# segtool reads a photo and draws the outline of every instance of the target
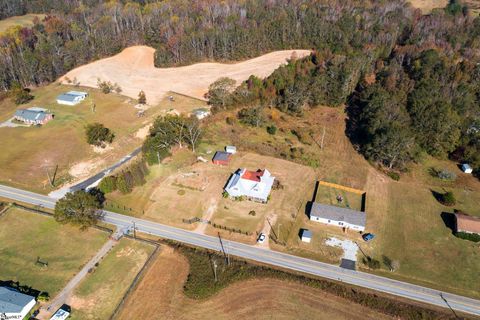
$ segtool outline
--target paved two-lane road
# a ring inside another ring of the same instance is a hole
[[[462,296],[441,292],[436,290],[386,278],[362,272],[344,269],[333,265],[282,253],[268,250],[232,241],[223,240],[223,247],[227,254],[313,275],[344,282],[350,284],[367,288],[445,308],[449,307],[455,310],[475,315],[480,316],[480,301]],[[104,211],[103,221],[122,227],[132,226],[135,221],[135,226],[138,231],[196,246],[218,251],[221,251],[221,245],[218,238],[201,234],[145,220],[122,215],[111,212]],[[45,196],[9,187],[0,186],[0,196],[18,201],[50,208],[54,208],[56,200]]]

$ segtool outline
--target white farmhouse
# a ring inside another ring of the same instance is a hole
[[[366,213],[364,212],[328,205],[324,205],[319,203],[313,202],[311,206],[309,216],[311,221],[315,221],[348,229],[352,229],[363,232],[365,230],[366,220]]]
[[[57,97],[57,103],[59,104],[72,106],[77,104],[84,100],[88,95],[89,94],[85,92],[73,91],[69,91],[69,92],[62,94]]]
[[[245,197],[250,200],[265,203],[267,202],[275,179],[267,169],[254,171],[250,171],[245,169],[238,169],[230,178],[224,190],[227,192],[230,197]]]
[[[201,120],[207,117],[211,114],[210,110],[206,108],[197,108],[199,109],[195,109],[192,111],[192,115],[193,115],[199,120]]]
[[[6,287],[0,287],[0,315],[5,315],[6,319],[22,319],[29,313],[31,309],[35,306],[36,302],[34,297],[20,292],[14,289]]]

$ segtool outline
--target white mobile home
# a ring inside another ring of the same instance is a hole
[[[365,230],[366,220],[366,213],[364,212],[328,205],[324,205],[319,203],[313,202],[311,206],[309,216],[311,221],[315,221],[348,229],[351,229],[363,232]]]
[[[57,97],[57,103],[59,104],[72,106],[77,104],[84,100],[88,95],[89,94],[85,92],[73,91],[69,91],[69,92],[62,94]]]
[[[1,316],[4,315],[6,319],[21,319],[25,318],[32,308],[35,306],[36,302],[34,297],[20,292],[14,289],[7,287],[0,287],[0,319],[5,319]]]

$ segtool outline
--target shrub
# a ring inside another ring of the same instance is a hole
[[[441,194],[440,198],[440,202],[445,205],[448,206],[452,206],[456,204],[456,200],[454,195],[452,192],[448,191],[443,194]]]
[[[145,93],[143,90],[141,90],[138,95],[138,102],[139,104],[143,104],[143,105],[147,103],[147,101]]]
[[[434,168],[430,168],[430,170],[429,171],[432,176],[438,178],[442,180],[450,181],[454,181],[457,177],[456,174],[446,169],[444,169],[438,170]]]
[[[121,193],[126,194],[131,192],[132,190],[128,183],[127,182],[124,174],[120,174],[120,176],[118,177],[116,182],[117,188]]]
[[[50,298],[48,292],[42,292],[37,296],[37,300],[40,302],[46,302],[50,300]]]
[[[253,210],[252,209],[249,213],[249,215],[254,216],[256,216],[256,212]]]
[[[373,269],[379,269],[380,267],[380,262],[377,260],[370,257],[366,257],[368,258],[363,258],[362,261],[368,268]]]
[[[386,173],[388,174],[387,175],[392,179],[396,181],[399,181],[400,179],[400,174],[396,172],[390,171]]]
[[[462,239],[471,241],[476,242],[480,242],[480,235],[478,234],[474,234],[462,232],[457,232],[456,231],[455,236]]]
[[[98,188],[105,194],[110,193],[116,190],[117,190],[116,180],[117,180],[116,176],[108,176],[104,178],[103,178],[99,184]]]
[[[275,135],[277,130],[277,127],[274,125],[270,125],[272,126],[267,126],[267,128],[266,128],[268,133],[272,135]]]
[[[111,143],[115,136],[113,132],[108,128],[104,127],[103,124],[98,123],[94,123],[86,126],[85,131],[86,129],[86,136],[87,142],[91,145],[99,146],[103,147],[107,143]]]
[[[227,191],[223,191],[222,196],[224,198],[228,198],[229,196],[228,192]]]
[[[181,195],[185,195],[186,191],[182,189],[181,189],[177,191],[177,194],[183,196]]]
[[[30,93],[30,90],[28,89],[23,88],[20,84],[16,83],[17,84],[14,84],[11,91],[10,90],[10,95],[13,99],[15,104],[20,105],[20,104],[24,104],[28,102],[34,98]]]
[[[228,125],[233,125],[234,123],[234,119],[230,117],[226,117],[226,118],[225,120]]]

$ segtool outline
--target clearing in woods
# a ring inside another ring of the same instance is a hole
[[[128,298],[117,319],[203,319],[208,318],[217,320],[242,318],[249,319],[295,319],[300,313],[304,318],[319,319],[392,319],[384,315],[320,290],[292,282],[270,279],[254,279],[235,283],[222,290],[221,293],[205,300],[196,300],[188,298],[184,295],[183,289],[189,270],[188,260],[181,254],[168,247],[162,247],[162,251],[147,271],[139,284]]]
[[[10,207],[6,213],[0,217],[0,281],[19,281],[21,285],[27,285],[36,290],[45,291],[52,297],[61,290],[72,277],[91,259],[107,240],[108,234],[92,228],[82,231],[77,227],[59,224],[52,218]],[[41,262],[48,263],[48,268],[36,263],[38,257]]]
[[[41,20],[46,16],[43,14],[28,14],[20,16],[15,16],[0,20],[0,33],[6,32],[8,28],[16,26],[25,27],[29,27],[33,26],[33,22],[35,18],[37,18]]]
[[[147,46],[133,46],[125,49],[120,53],[114,56],[96,61],[72,70],[59,79],[64,82],[67,78],[71,80],[76,79],[84,86],[97,87],[97,79],[120,84],[124,95],[136,99],[140,90],[145,91],[148,104],[155,104],[161,101],[168,91],[172,91],[202,99],[207,91],[210,84],[221,77],[229,77],[239,82],[246,80],[251,74],[263,78],[269,75],[296,52],[297,57],[302,57],[309,54],[310,50],[286,50],[272,52],[262,56],[241,62],[228,64],[214,63],[200,63],[187,66],[166,68],[155,68],[154,63],[154,55],[155,49]]]

